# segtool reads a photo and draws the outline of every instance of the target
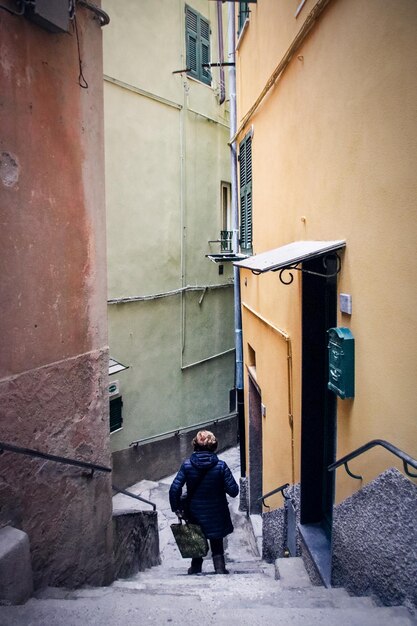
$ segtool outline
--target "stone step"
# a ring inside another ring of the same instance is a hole
[[[66,591],[62,589],[47,589],[37,594],[39,599],[78,599],[104,596],[113,591],[117,593],[129,593],[164,597],[174,595],[180,598],[192,596],[203,602],[210,597],[212,602],[238,608],[244,603],[250,602],[253,606],[274,606],[280,608],[358,608],[364,609],[375,606],[370,597],[351,597],[344,588],[327,589],[323,587],[285,588],[282,583],[255,570],[245,571],[225,577],[215,575],[211,572],[196,576],[189,576],[182,570],[167,571],[165,567],[160,566],[139,574],[129,580],[117,581],[109,588],[98,589],[84,589],[73,591]]]
[[[312,587],[312,583],[304,565],[303,559],[300,557],[294,557],[292,558],[280,558],[275,561],[276,578],[280,581],[282,586],[286,588],[307,588]]]
[[[249,516],[252,529],[253,535],[257,550],[258,554],[262,557],[262,549],[263,551],[262,544],[263,541],[262,536],[262,516],[257,514],[252,514]]]
[[[228,609],[234,606],[238,608],[249,599],[256,605],[267,605],[282,608],[354,608],[359,609],[376,608],[371,597],[352,597],[343,589],[326,589],[319,587],[303,590],[293,590],[283,589],[278,586],[271,588],[261,584],[265,581],[254,580],[253,576],[242,576],[239,580],[239,588],[238,593],[235,587],[230,587],[225,583],[221,583],[215,588],[209,585],[208,576],[194,576],[192,581],[183,581],[179,584],[178,580],[164,579],[148,581],[120,583],[114,583],[113,588],[125,591],[149,593],[163,596],[175,593],[179,596],[186,596],[191,594],[201,599],[209,593],[213,601],[221,602],[225,597]]]
[[[174,626],[191,626],[198,622],[208,625],[222,625],[239,623],[244,626],[265,626],[266,621],[273,625],[312,626],[334,626],[338,624],[345,626],[410,626],[414,623],[406,609],[389,607],[367,608],[293,608],[272,606],[266,603],[254,602],[249,598],[240,602],[239,606],[229,605],[228,601],[234,598],[225,596],[223,600],[211,597],[200,598],[192,594],[179,596],[175,590],[170,594],[166,594],[162,603],[160,595],[145,593],[118,592],[106,589],[104,595],[98,596],[96,590],[91,590],[89,597],[67,600],[63,599],[47,600],[31,599],[25,606],[0,607],[0,626],[43,626],[47,624],[51,626],[101,626],[106,623],[115,626],[136,626],[140,624],[150,623],[159,625],[168,623]]]
[[[173,570],[169,572],[163,567],[153,569],[149,572],[145,572],[128,581],[117,581],[113,584],[114,588],[122,589],[127,587],[132,590],[151,590],[155,593],[163,593],[168,590],[177,588],[189,590],[193,589],[197,595],[202,590],[215,594],[221,594],[229,589],[233,590],[234,597],[240,599],[248,595],[254,598],[268,598],[268,602],[276,606],[309,607],[319,606],[340,607],[374,607],[375,603],[372,598],[367,596],[357,597],[350,596],[344,588],[326,588],[319,586],[288,588],[282,582],[264,574],[251,563],[247,564],[243,563],[239,564],[242,569],[234,569],[232,564],[228,563],[230,574],[227,578],[214,575],[213,571],[205,571],[200,575],[188,576],[184,570]]]

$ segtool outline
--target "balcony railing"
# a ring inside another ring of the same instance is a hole
[[[232,253],[232,243],[233,231],[225,230],[220,230],[220,238],[215,240],[210,240],[209,243],[220,243],[220,253]]]
[[[232,252],[232,239],[233,231],[223,230],[221,231],[220,232],[220,248],[221,252]]]

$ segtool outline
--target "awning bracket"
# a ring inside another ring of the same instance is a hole
[[[279,278],[281,282],[285,285],[289,285],[293,282],[294,278],[292,271],[296,270],[300,272],[325,278],[331,278],[336,276],[341,270],[341,261],[340,256],[335,252],[331,252],[333,253],[323,256],[323,266],[326,271],[327,267],[327,259],[331,258],[336,259],[336,271],[331,274],[316,272],[309,270],[305,269],[301,266],[299,266],[300,262],[293,264],[286,266],[288,267],[272,269],[273,273],[279,271]],[[289,272],[288,280],[283,278],[283,273],[287,271]],[[251,270],[253,274],[258,275],[262,273],[255,270]]]

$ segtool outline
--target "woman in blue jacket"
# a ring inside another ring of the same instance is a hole
[[[188,521],[199,524],[210,543],[214,567],[216,574],[228,574],[225,565],[223,542],[224,537],[233,532],[233,528],[226,496],[236,497],[239,491],[238,486],[229,468],[225,462],[219,459],[215,453],[218,444],[216,438],[212,432],[204,430],[198,432],[193,441],[194,451],[190,458],[184,461],[170,488],[169,494],[171,510],[182,518],[181,503],[182,488],[186,483],[188,498]],[[187,574],[201,574],[203,558],[193,558]]]

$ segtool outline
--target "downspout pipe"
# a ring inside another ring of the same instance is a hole
[[[217,10],[218,32],[218,47],[219,51],[220,73],[220,90],[219,105],[223,104],[225,100],[225,75],[223,66],[224,58],[223,28],[222,4],[222,0],[217,0]]]
[[[230,136],[232,140],[230,144],[231,172],[231,202],[233,238],[232,243],[232,250],[236,255],[239,251],[239,222],[238,199],[237,154],[237,147],[236,140],[232,141],[236,134],[237,124],[236,90],[235,49],[235,3],[228,3],[228,48],[229,74],[230,109]],[[243,386],[243,349],[240,280],[239,269],[234,265],[234,315],[235,337],[235,386],[236,408],[238,415],[240,450],[241,476],[246,477],[246,451]]]

